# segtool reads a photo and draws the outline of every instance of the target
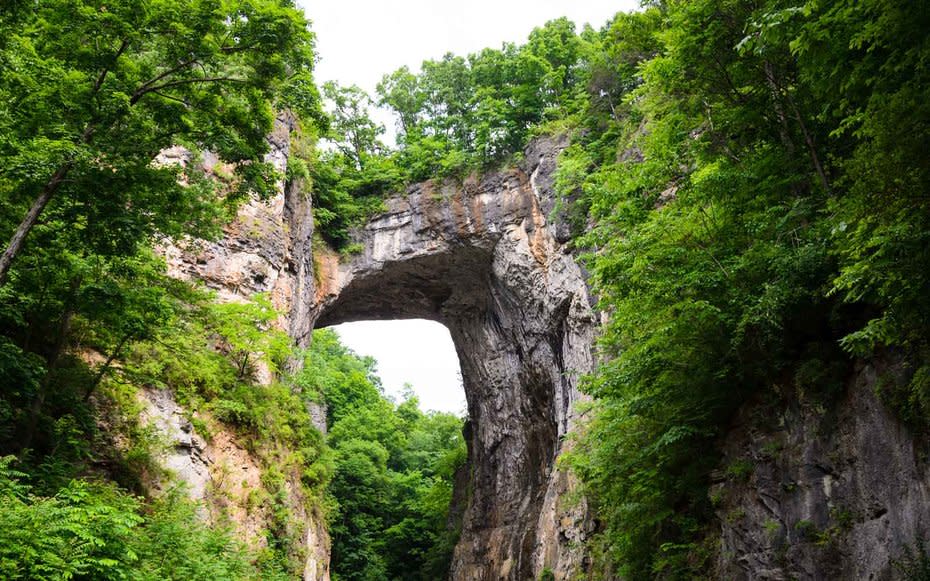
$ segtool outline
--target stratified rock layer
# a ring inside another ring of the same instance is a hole
[[[165,249],[174,275],[199,280],[218,290],[223,300],[240,300],[257,292],[268,292],[277,308],[288,315],[282,323],[299,344],[306,344],[314,327],[355,320],[426,317],[449,327],[460,359],[469,411],[469,476],[462,533],[451,570],[454,579],[529,579],[549,567],[561,580],[583,568],[581,549],[589,522],[583,501],[568,505],[560,500],[575,484],[554,466],[566,434],[571,429],[579,376],[591,371],[594,322],[583,274],[565,245],[567,225],[549,219],[557,207],[552,186],[556,157],[564,142],[540,139],[528,149],[524,166],[458,182],[422,183],[386,201],[387,209],[354,234],[362,252],[344,259],[324,250],[313,256],[311,198],[295,183],[282,184],[279,194],[268,201],[247,203],[219,243],[190,242]],[[290,120],[283,116],[270,140],[271,160],[283,168],[288,153]],[[310,535],[326,536],[315,521],[309,525]]]
[[[241,300],[257,292],[267,292],[285,317],[281,322],[298,344],[307,345],[314,327],[356,320],[422,317],[444,323],[451,332],[460,359],[469,412],[466,436],[469,447],[468,472],[458,475],[454,517],[462,516],[462,534],[454,555],[450,577],[456,580],[536,579],[547,569],[559,580],[583,577],[588,568],[583,547],[593,528],[585,503],[572,493],[576,483],[555,465],[575,422],[579,377],[593,369],[592,346],[596,324],[584,275],[566,245],[571,229],[561,217],[553,185],[557,154],[565,143],[558,139],[538,139],[527,148],[522,166],[453,182],[425,182],[385,201],[387,210],[354,233],[359,253],[345,258],[325,249],[314,252],[311,199],[298,183],[282,183],[277,197],[247,204],[219,243],[189,242],[164,249],[175,276],[202,280],[227,300]],[[876,367],[862,364],[850,381],[845,398],[826,407],[793,403],[777,410],[758,404],[746,405],[722,442],[726,465],[739,467],[712,488],[718,511],[720,537],[716,576],[727,579],[895,579],[894,560],[930,533],[930,472],[911,435],[876,398]],[[171,462],[196,492],[205,489],[197,436],[173,425],[174,411],[154,400],[150,409],[168,411],[162,423],[179,433]],[[320,514],[307,514],[307,580],[328,581],[328,538]],[[291,119],[282,116],[270,140],[272,161],[283,171],[288,156]],[[168,153],[177,163],[191,163],[182,151]]]
[[[312,251],[313,220],[310,197],[298,183],[280,181],[276,195],[265,201],[252,200],[240,208],[237,219],[225,228],[220,241],[185,240],[167,244],[161,249],[168,263],[169,273],[178,278],[196,280],[217,291],[219,300],[243,301],[258,293],[267,293],[276,308],[285,315],[278,323],[302,346],[309,341],[317,304]],[[171,445],[162,462],[185,482],[192,497],[203,501],[209,513],[223,514],[231,521],[239,539],[261,546],[271,515],[249,501],[249,493],[261,488],[259,460],[239,443],[233,433],[220,429],[206,448],[168,393],[151,391],[144,393],[147,419],[160,429]],[[306,557],[303,575],[304,581],[328,581],[330,543],[324,516],[318,508],[307,504],[301,494],[299,482],[288,482],[285,502],[295,519],[306,526],[302,534]],[[274,131],[268,138],[270,151],[266,159],[284,176],[290,149],[291,133],[295,128],[294,118],[282,113],[277,120]],[[161,155],[161,163],[194,163],[193,157],[180,148],[172,148]],[[318,409],[310,409],[316,427],[325,432],[325,414]],[[206,154],[202,164],[207,173],[218,173],[217,160]],[[258,379],[265,382],[272,379],[267,369],[259,369]],[[225,477],[231,472],[242,477],[232,479]]]

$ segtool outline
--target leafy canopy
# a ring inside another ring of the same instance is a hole
[[[6,201],[0,214],[0,232],[9,237],[18,222],[18,234],[27,235],[39,217],[59,219],[66,228],[81,228],[92,249],[103,254],[127,254],[138,245],[151,243],[155,235],[216,235],[221,205],[211,182],[184,175],[189,168],[154,161],[165,148],[182,145],[195,151],[207,149],[236,166],[237,183],[225,196],[232,203],[251,191],[267,197],[276,182],[273,167],[263,159],[276,108],[293,107],[308,118],[319,117],[318,99],[310,78],[313,37],[301,12],[287,0],[145,0],[141,1],[43,0],[30,5],[17,5],[0,15],[0,99],[0,198]],[[20,250],[14,236],[3,259],[1,279]]]

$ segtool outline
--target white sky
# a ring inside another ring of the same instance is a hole
[[[463,55],[488,47],[499,48],[505,42],[523,43],[532,29],[552,19],[567,15],[580,27],[587,22],[598,29],[618,11],[629,11],[638,8],[639,0],[455,0],[297,0],[307,13],[317,37],[318,64],[315,75],[319,84],[332,79],[342,85],[356,84],[373,95],[380,78],[405,64],[416,72],[423,60],[439,59],[447,52]],[[335,327],[346,345],[361,355],[370,355],[378,359],[378,369],[387,393],[398,396],[405,382],[411,383],[424,408],[461,413],[465,410],[457,357],[447,330],[439,324],[425,321],[382,321],[346,324]],[[374,116],[388,127],[387,142],[393,141],[393,119],[383,112]]]
[[[459,362],[448,329],[439,323],[418,319],[412,320],[372,321],[348,323],[332,327],[339,335],[343,343],[360,355],[370,355],[378,361],[377,371],[387,394],[399,399],[405,383],[410,383],[420,400],[421,409],[452,412],[464,416],[466,408],[463,390],[459,373]]]

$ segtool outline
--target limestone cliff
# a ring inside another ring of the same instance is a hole
[[[302,191],[300,184],[281,180],[276,195],[265,201],[252,200],[240,208],[237,219],[225,228],[223,238],[216,242],[197,240],[174,241],[161,249],[168,262],[169,273],[179,278],[199,281],[217,291],[220,301],[242,301],[259,292],[268,293],[275,308],[286,315],[279,323],[301,345],[309,340],[311,313],[316,303],[311,249],[313,225],[309,195]],[[262,489],[260,462],[231,432],[216,424],[210,442],[196,433],[180,408],[166,391],[149,390],[144,393],[145,419],[156,426],[169,443],[162,463],[185,482],[192,497],[203,501],[210,518],[231,523],[241,539],[254,546],[262,546],[266,541],[261,534],[268,526],[272,515],[251,501],[251,494]],[[290,508],[292,522],[301,523],[302,531],[294,531],[302,540],[306,558],[303,578],[307,581],[329,581],[329,539],[322,512],[306,503],[302,495],[298,476],[290,475],[284,500]],[[276,122],[275,130],[269,137],[270,152],[267,157],[284,176],[295,120],[283,113]],[[162,163],[195,163],[182,148],[162,152]],[[215,158],[207,154],[201,162],[205,171],[218,176],[228,169],[219,166]],[[312,411],[319,420],[316,427],[325,431],[325,414]],[[267,371],[259,370],[259,380],[270,381]]]
[[[202,517],[216,523],[231,525],[238,538],[254,549],[267,546],[266,531],[273,520],[270,508],[254,501],[258,492],[266,490],[262,478],[263,470],[259,460],[241,443],[233,432],[203,416],[198,419],[211,423],[211,437],[207,439],[197,433],[183,408],[177,403],[169,390],[148,388],[141,395],[143,407],[142,422],[155,428],[166,445],[160,455],[160,463],[178,480],[184,483],[189,497],[202,502]],[[308,506],[297,481],[286,487],[286,502],[292,512],[292,522],[301,523],[302,531],[296,531],[303,540],[306,557],[303,578],[307,581],[323,581],[329,578],[329,541],[323,516],[315,506]],[[170,483],[152,482],[156,490]]]
[[[227,301],[267,291],[278,309],[288,314],[283,323],[298,343],[306,343],[312,328],[350,320],[419,317],[440,321],[450,328],[461,362],[470,418],[468,491],[461,540],[455,552],[452,574],[455,579],[528,579],[549,567],[560,580],[582,569],[582,545],[590,524],[583,501],[564,502],[574,482],[554,465],[572,424],[579,377],[591,370],[594,321],[583,273],[557,233],[560,223],[549,219],[556,205],[552,184],[556,157],[564,143],[542,139],[529,149],[524,166],[454,182],[419,184],[385,202],[388,209],[354,234],[362,252],[342,260],[330,252],[312,256],[312,221],[309,197],[296,183],[283,184],[278,195],[269,201],[247,203],[219,243],[192,241],[166,249],[174,275],[203,281]],[[282,117],[271,139],[272,159],[283,168],[287,158],[289,119]],[[322,539],[326,536],[319,526],[310,526]]]
[[[804,402],[793,396],[787,404],[755,403],[742,409],[723,444],[726,466],[741,466],[737,476],[720,481],[711,492],[717,500],[722,543],[717,563],[719,577],[728,579],[815,580],[850,579],[888,580],[905,578],[895,565],[930,532],[930,468],[924,451],[908,429],[885,407],[876,394],[882,377],[888,382],[901,372],[899,365],[879,361],[859,364],[839,400],[827,402]]]

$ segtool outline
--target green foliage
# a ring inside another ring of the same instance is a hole
[[[274,326],[279,316],[265,296],[257,295],[249,302],[215,303],[209,295],[193,294],[185,310],[161,329],[157,337],[137,345],[120,370],[135,383],[161,386],[172,390],[191,412],[203,411],[237,431],[243,443],[261,462],[266,493],[259,502],[272,516],[272,525],[267,531],[269,545],[258,561],[263,578],[296,574],[303,569],[302,539],[305,523],[295,521],[294,497],[289,491],[295,481],[300,483],[300,498],[309,508],[320,503],[333,469],[328,449],[308,410],[308,403],[316,398],[310,379],[317,375],[308,357],[308,365],[294,375],[280,373],[283,362],[301,355],[292,349],[289,338]],[[266,386],[253,381],[257,365],[262,365],[276,379]]]
[[[71,488],[94,499],[103,494],[107,503],[129,497],[115,488],[73,479],[93,466],[106,466],[107,475],[122,486],[142,492],[145,476],[160,473],[154,457],[159,445],[153,433],[139,424],[138,386],[170,389],[191,413],[205,410],[235,428],[267,469],[285,470],[292,482],[303,484],[300,496],[310,506],[319,501],[332,471],[324,440],[313,425],[304,399],[280,372],[283,362],[294,355],[287,335],[273,327],[279,316],[261,294],[248,303],[217,304],[211,295],[165,276],[163,262],[146,251],[131,258],[80,260],[66,254],[61,269],[29,273],[40,285],[30,290],[21,286],[25,279],[17,278],[2,289],[14,300],[4,303],[2,314],[6,335],[0,343],[0,364],[5,370],[0,408],[5,418],[0,447],[18,454],[20,466],[38,494],[54,499]],[[228,533],[194,524],[194,509],[160,500],[143,503],[133,499],[129,513],[152,515],[154,526],[195,527],[198,535],[189,540],[195,550],[229,553],[218,561],[192,553],[191,561],[163,559],[159,549],[131,545],[136,557],[128,560],[102,551],[100,559],[130,563],[142,578],[239,578],[253,576],[252,556],[245,548],[230,543]],[[279,577],[302,569],[299,547],[303,524],[287,523],[274,530],[275,541],[259,564],[262,578]],[[36,520],[33,541],[53,543],[48,551],[66,553],[50,529],[60,504],[38,499],[35,506],[55,508],[31,513]],[[78,554],[75,563],[35,565],[63,571],[72,566],[93,576],[120,577],[91,571]],[[268,386],[256,385],[252,379],[259,364],[280,379]],[[107,361],[78,358],[69,349],[80,344],[95,350]],[[45,328],[62,335],[30,339]],[[152,538],[166,546],[179,540]],[[32,570],[26,577],[47,575]],[[276,496],[268,501],[281,506]]]
[[[307,367],[314,370],[316,385],[328,404],[329,444],[333,450],[335,468],[329,491],[334,509],[329,514],[334,578],[343,580],[390,579],[436,579],[446,577],[458,531],[450,522],[449,513],[455,472],[465,463],[465,445],[462,433],[462,420],[450,414],[421,412],[417,399],[409,394],[401,403],[396,405],[385,398],[371,375],[372,362],[355,356],[339,344],[334,333],[324,330],[315,332]]]
[[[377,101],[399,117],[399,148],[392,152],[379,141],[384,129],[370,119],[371,98],[356,87],[325,86],[326,114],[311,78],[312,36],[290,1],[191,0],[149,3],[43,0],[5,3],[0,11],[0,230],[10,236],[31,204],[40,212],[0,289],[0,452],[17,454],[18,473],[0,465],[0,566],[5,577],[230,578],[276,578],[299,571],[299,527],[288,513],[289,487],[299,479],[303,496],[317,503],[327,482],[336,579],[434,579],[443,577],[457,535],[449,509],[453,477],[465,460],[460,418],[422,412],[412,397],[397,404],[383,398],[370,361],[353,356],[329,332],[318,332],[308,353],[294,353],[266,296],[225,305],[164,275],[164,264],[147,249],[161,237],[212,236],[244,195],[268,196],[278,178],[263,160],[275,105],[299,110],[308,124],[291,154],[287,178],[312,190],[316,223],[326,241],[351,253],[350,230],[383,207],[382,197],[411,181],[452,177],[512,160],[533,134],[568,131],[573,143],[562,153],[555,183],[560,199],[552,218],[568,220],[587,261],[606,321],[599,344],[603,363],[585,386],[595,399],[589,421],[567,460],[581,477],[604,527],[591,546],[600,571],[629,578],[702,578],[710,563],[708,474],[719,465],[713,446],[736,408],[758,393],[825,401],[842,391],[853,359],[890,353],[905,364],[903,381],[885,381],[880,393],[913,427],[930,427],[930,203],[928,48],[930,5],[893,0],[815,2],[674,0],[616,17],[601,30],[576,31],[566,18],[534,30],[526,43],[425,62],[417,75],[404,67],[382,78]],[[112,486],[73,479],[103,458],[120,485],[138,488],[139,474],[151,469],[152,438],[132,420],[136,386],[169,388],[189,410],[231,425],[263,463],[263,488],[253,500],[272,514],[268,549],[251,566],[223,532],[191,524],[193,507],[174,497],[145,503]],[[235,166],[236,175],[207,180],[195,154],[208,148]],[[195,153],[179,165],[152,163],[159,151],[178,144]],[[306,410],[310,402],[327,403],[328,448]],[[116,451],[96,428],[107,405],[106,421],[131,443]],[[905,563],[906,575],[922,579],[923,547]],[[284,374],[285,362],[303,357],[306,365],[294,375]],[[730,478],[749,478],[752,466],[733,464]],[[259,371],[273,377],[270,385],[255,385]],[[190,551],[172,549],[182,535]]]
[[[242,303],[217,303],[211,295],[169,278],[150,246],[167,238],[214,237],[245,196],[269,197],[279,177],[264,159],[276,109],[286,108],[303,116],[302,139],[287,167],[289,181],[311,179],[307,150],[317,132],[311,121],[326,129],[319,94],[312,81],[312,35],[302,14],[289,0],[152,2],[146,3],[44,0],[31,3],[4,3],[0,15],[0,234],[28,234],[25,246],[10,245],[0,273],[0,453],[15,453],[20,474],[3,467],[0,554],[3,578],[274,579],[301,572],[303,525],[287,512],[301,501],[309,511],[320,500],[332,470],[325,442],[313,424],[298,384],[307,380],[282,374],[285,362],[300,356],[276,325],[278,316],[264,295]],[[263,466],[267,491],[255,500],[271,519],[268,548],[259,556],[231,541],[230,533],[204,525],[180,494],[145,500],[89,478],[90,473],[141,493],[154,475],[166,478],[153,459],[160,445],[153,431],[140,424],[139,388],[170,389],[202,429],[221,421],[234,428]],[[235,174],[218,169],[213,180],[203,170],[198,151],[213,151]],[[172,145],[185,147],[179,163],[164,163],[156,156]],[[255,383],[259,372],[273,378],[269,386]],[[22,218],[31,205],[40,219]]]
[[[314,393],[325,399],[327,406],[327,425],[332,425],[354,409],[366,408],[376,404],[380,399],[380,379],[374,375],[375,362],[373,358],[356,356],[339,342],[338,336],[331,331],[319,330],[313,334],[312,348],[307,354],[306,371],[298,374],[296,380],[305,393]]]
[[[743,459],[743,460],[736,461],[727,466],[725,472],[726,476],[731,479],[745,482],[749,480],[755,469],[754,465],[751,461]]]
[[[0,13],[0,231],[7,239],[16,229],[28,235],[25,246],[11,249],[12,269],[0,271],[0,453],[15,453],[36,498],[35,506],[59,508],[59,492],[87,486],[91,498],[99,494],[95,485],[73,481],[78,475],[99,474],[139,492],[146,477],[158,473],[152,458],[158,444],[151,431],[139,425],[138,387],[175,388],[177,397],[195,407],[232,393],[242,397],[257,361],[275,372],[290,351],[283,334],[270,331],[273,312],[261,297],[253,305],[218,306],[202,293],[166,276],[164,263],[150,249],[166,237],[213,237],[244,196],[268,197],[278,177],[264,160],[275,107],[288,107],[309,119],[322,119],[318,93],[311,79],[312,39],[302,14],[288,0],[261,2],[184,1],[147,3],[44,0],[4,5]],[[275,387],[252,399],[248,420],[264,429],[259,435],[294,447],[294,458],[306,459],[308,487],[321,487],[329,471],[313,469],[326,446],[294,402]],[[197,152],[207,148],[234,166],[236,175],[218,183],[204,175]],[[170,146],[183,146],[193,153],[178,164],[159,162],[155,156]],[[177,577],[222,578],[242,575],[193,568]],[[33,226],[22,219],[31,204],[40,217]],[[270,431],[262,421],[286,418]],[[150,578],[171,577],[155,571]]]
[[[906,547],[901,558],[897,559],[893,562],[895,568],[905,581],[925,581],[930,580],[930,554],[928,554],[926,547],[926,541],[921,538],[911,546]]]
[[[72,481],[53,496],[36,496],[22,480],[26,475],[10,468],[12,457],[0,461],[0,575],[5,579],[60,579],[79,578],[148,580],[175,579],[252,579],[257,573],[247,562],[245,549],[234,542],[227,531],[208,529],[195,515],[196,507],[176,490],[144,509],[139,499],[121,492],[113,486],[85,481]]]
[[[248,303],[233,302],[212,304],[210,316],[215,331],[222,339],[221,347],[227,352],[227,357],[234,362],[237,372],[237,379],[242,380],[254,372],[254,364],[259,363],[266,365],[271,372],[277,372],[291,353],[291,339],[282,331],[273,327],[279,316],[267,296],[258,294]]]
[[[505,44],[500,50],[488,49],[465,57],[448,54],[438,60],[425,61],[417,75],[404,67],[384,76],[377,88],[379,105],[394,111],[398,124],[398,149],[392,152],[378,140],[384,129],[370,119],[371,98],[357,87],[341,87],[328,82],[323,91],[330,105],[330,132],[327,136],[334,149],[320,152],[309,165],[315,198],[314,215],[326,241],[337,248],[349,243],[349,230],[382,209],[381,197],[398,192],[405,183],[462,176],[471,171],[500,164],[521,153],[531,132],[541,125],[564,118],[583,108],[591,71],[584,59],[589,42],[575,33],[572,22],[562,17],[532,31],[525,45]]]
[[[274,169],[263,160],[275,106],[294,106],[308,116],[319,116],[319,100],[306,71],[312,70],[312,38],[302,13],[286,0],[264,2],[199,0],[153,3],[142,11],[135,1],[42,0],[7,14],[0,22],[4,42],[0,47],[0,100],[0,196],[4,201],[0,215],[0,231],[7,240],[17,224],[21,233],[29,234],[36,219],[23,217],[31,205],[43,217],[42,223],[79,231],[84,247],[104,255],[128,255],[161,236],[216,235],[224,207],[252,193],[268,197],[274,186]],[[195,150],[208,149],[236,165],[237,187],[220,200],[209,181],[197,178],[194,164],[154,163],[160,151],[179,144]],[[9,261],[21,253],[14,237],[0,266],[0,280],[6,278]],[[43,245],[31,235],[26,251]]]
[[[533,31],[524,46],[505,44],[501,50],[487,49],[464,58],[448,54],[440,60],[424,62],[417,76],[404,67],[384,77],[378,88],[380,104],[388,107],[397,114],[400,129],[398,164],[406,169],[409,179],[422,180],[458,174],[473,168],[497,163],[522,150],[531,129],[538,124],[573,112],[583,91],[586,73],[581,64],[583,41],[574,33],[574,25],[566,18],[552,21]]]
[[[314,194],[314,218],[324,238],[330,245],[339,248],[348,243],[350,227],[360,224],[371,215],[383,209],[382,197],[399,189],[403,182],[403,174],[378,138],[385,130],[370,118],[371,98],[357,86],[342,87],[331,81],[324,85],[324,95],[331,111],[328,120],[329,130],[324,136],[331,148],[310,152],[309,173]]]
[[[901,122],[925,124],[927,77],[917,62],[928,54],[922,33],[929,11],[892,4],[733,2],[669,2],[636,14],[620,15],[598,35],[588,34],[590,79],[588,103],[576,119],[575,143],[563,153],[555,184],[579,230],[589,219],[597,225],[576,244],[592,249],[589,261],[602,309],[610,316],[599,341],[605,362],[586,386],[597,399],[592,419],[569,461],[581,475],[607,528],[599,541],[603,557],[626,578],[694,578],[705,574],[704,527],[712,512],[706,493],[708,474],[717,464],[712,445],[735,408],[754,394],[775,387],[803,398],[831,398],[843,387],[852,355],[868,357],[892,347],[903,351],[912,368],[906,388],[884,391],[906,419],[926,422],[926,311],[927,276],[926,132],[904,129]],[[738,465],[729,467],[730,477],[745,478],[750,472]]]

